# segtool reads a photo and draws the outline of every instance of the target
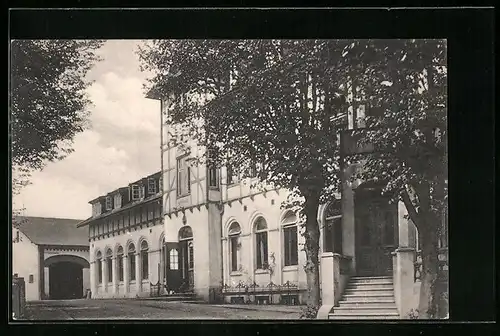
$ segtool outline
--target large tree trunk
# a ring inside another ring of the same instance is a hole
[[[306,216],[305,231],[304,235],[305,239],[305,243],[306,263],[304,267],[307,279],[308,294],[307,305],[310,307],[319,307],[320,303],[319,269],[319,244],[320,232],[317,220],[317,215],[319,203],[319,194],[310,194],[305,197],[304,211]]]
[[[419,239],[421,243],[422,270],[421,277],[421,285],[418,312],[419,310],[419,318],[424,319],[432,319],[439,318],[438,314],[439,310],[439,304],[442,293],[438,283],[439,265],[439,261],[438,256],[439,252],[438,245],[438,227],[439,223],[437,218],[422,218],[425,216],[420,216],[421,218],[420,222],[421,226],[419,229]]]

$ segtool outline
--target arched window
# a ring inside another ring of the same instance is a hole
[[[254,225],[254,229],[256,240],[256,269],[263,269],[267,268],[268,264],[268,249],[267,228],[267,224],[264,218],[260,217],[256,220]]]
[[[111,249],[108,249],[106,253],[106,263],[108,276],[107,280],[109,284],[110,283],[113,281],[113,268],[112,261],[113,253]]]
[[[239,258],[240,240],[241,229],[239,224],[237,222],[233,222],[230,226],[228,230],[229,243],[230,253],[231,267],[231,271],[237,271],[238,269]]]
[[[123,263],[124,253],[122,245],[117,248],[117,254],[118,272],[119,280],[120,282],[124,281],[124,270]]]
[[[337,199],[329,204],[325,212],[324,231],[323,229],[324,234],[323,247],[324,252],[333,252],[337,253],[342,254],[342,221],[341,200]]]
[[[298,237],[297,218],[295,214],[290,210],[285,216],[282,222],[283,229],[284,255],[284,265],[287,266],[298,265]]]
[[[143,240],[141,244],[141,248],[142,276],[141,278],[144,280],[148,279],[149,271],[148,250],[148,246],[147,241]]]
[[[129,269],[130,281],[135,281],[136,279],[136,273],[135,269],[136,261],[135,259],[136,255],[135,245],[132,243],[131,242],[128,248]]]
[[[102,255],[100,251],[98,251],[96,255],[97,270],[98,276],[98,283],[101,284],[102,282],[103,275],[102,270]]]
[[[184,226],[179,230],[178,239],[180,240],[184,240],[189,239],[193,237],[193,233],[191,227],[189,226]]]

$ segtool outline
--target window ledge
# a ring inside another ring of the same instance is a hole
[[[290,271],[297,271],[298,269],[298,265],[290,265],[288,266],[284,266],[282,270],[283,271],[285,272]]]
[[[136,280],[130,280],[129,284],[130,283],[131,284],[135,284],[136,282]]]
[[[255,272],[255,274],[269,274],[269,270],[265,269],[256,269]]]
[[[146,284],[150,282],[149,279],[143,279],[142,282],[143,284],[147,283]]]
[[[185,198],[186,197],[190,195],[190,193],[185,193],[187,194],[177,195],[177,199]]]
[[[241,276],[243,273],[239,271],[232,271],[230,274],[230,276]]]

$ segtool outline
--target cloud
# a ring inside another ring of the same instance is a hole
[[[91,128],[76,136],[73,145],[74,152],[61,161],[48,164],[44,170],[33,174],[31,180],[32,184],[26,187],[15,200],[16,207],[25,206],[27,215],[36,216],[77,218],[87,218],[91,213],[88,201],[123,186],[140,178],[160,170],[160,110],[159,103],[145,98],[142,89],[144,78],[138,71],[138,60],[133,51],[134,43],[119,41],[113,41],[104,46],[103,60],[93,71],[92,76],[95,81],[88,89],[88,93],[93,103],[90,116]],[[116,54],[123,55],[117,58]]]

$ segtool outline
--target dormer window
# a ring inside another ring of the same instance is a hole
[[[93,204],[93,216],[97,216],[101,214],[101,203],[99,202]]]
[[[156,180],[153,178],[148,178],[148,194],[150,195],[155,194],[157,193]]]
[[[120,194],[116,194],[114,197],[114,208],[119,208],[121,207],[122,199]]]
[[[139,185],[135,184],[131,186],[131,199],[133,200],[137,200],[141,198],[141,189]]]
[[[106,211],[114,209],[113,208],[112,200],[111,196],[107,196],[106,199]]]

